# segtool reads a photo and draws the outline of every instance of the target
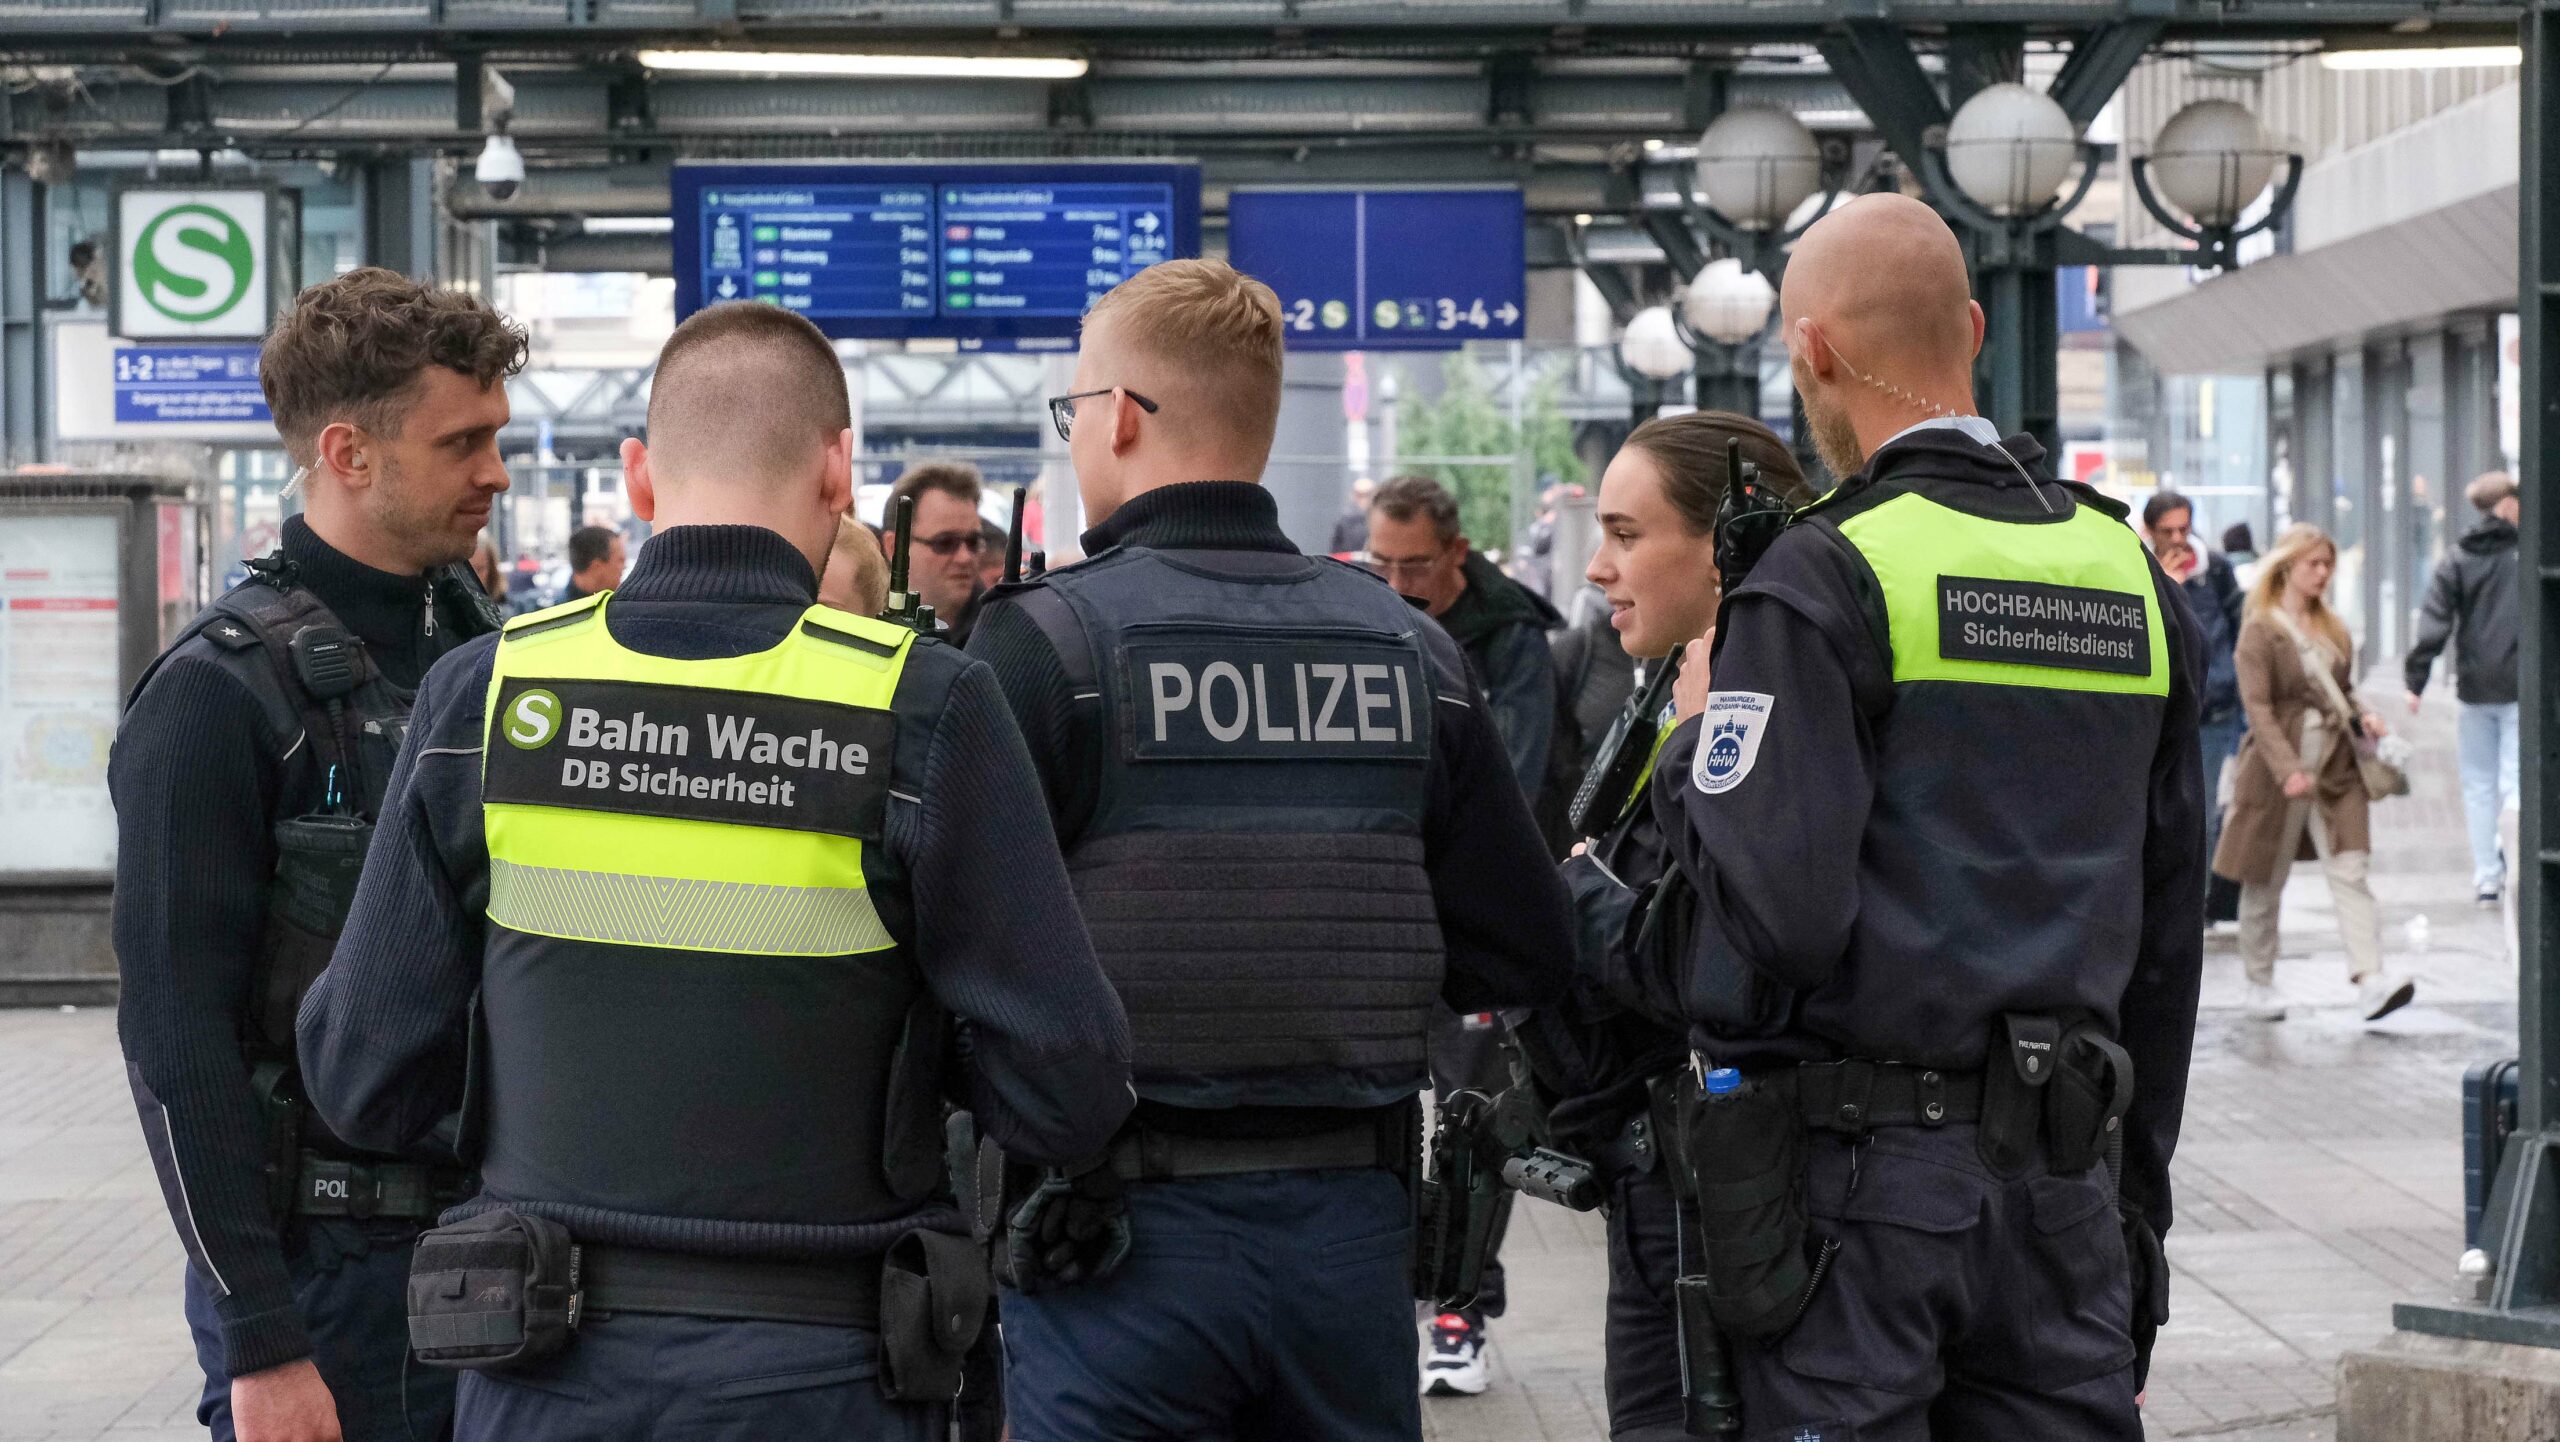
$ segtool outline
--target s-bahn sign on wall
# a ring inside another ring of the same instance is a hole
[[[273,191],[257,187],[132,186],[116,194],[114,260],[110,293],[110,321],[113,334],[131,340],[254,340],[264,335],[273,317],[275,248]]]

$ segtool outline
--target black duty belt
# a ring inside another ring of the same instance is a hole
[[[305,1151],[300,1154],[300,1178],[293,1211],[299,1216],[430,1220],[469,1193],[467,1172],[413,1163],[353,1161]]]
[[[1799,1113],[1808,1127],[1854,1135],[1876,1127],[1907,1126],[1937,1127],[1952,1123],[1978,1123],[1983,1113],[1983,1073],[1979,1070],[1957,1071],[1886,1062],[1850,1060],[1838,1062],[1805,1064],[1760,1077],[1763,1082],[1773,1081],[1795,1092]]]
[[[580,1314],[631,1313],[878,1328],[881,1308],[881,1262],[877,1257],[845,1262],[770,1261],[582,1243],[578,1285]]]
[[[1390,1127],[1367,1121],[1307,1136],[1235,1137],[1180,1134],[1137,1126],[1116,1139],[1109,1150],[1109,1164],[1116,1175],[1129,1181],[1157,1181],[1263,1172],[1376,1167],[1399,1168],[1403,1162],[1391,1153]]]

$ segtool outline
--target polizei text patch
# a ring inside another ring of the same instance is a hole
[[[506,682],[491,722],[484,755],[483,802],[545,805],[822,832],[875,840],[881,836],[894,726],[890,713],[833,703],[705,688],[606,681],[515,678]]]
[[[2151,670],[2149,619],[2144,597],[2133,593],[2032,582],[1942,575],[1939,579],[1940,653],[1945,658],[2148,676]]]
[[[1128,756],[1136,760],[1371,759],[1426,758],[1431,724],[1429,680],[1416,650],[1393,641],[1345,638],[1269,638],[1241,635],[1233,640],[1131,641],[1123,650],[1117,676]]]

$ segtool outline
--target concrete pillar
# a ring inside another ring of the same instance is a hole
[[[43,278],[42,187],[21,171],[0,172],[0,466],[49,459],[44,401],[50,390],[42,381],[42,369],[49,361],[40,305]]]
[[[2372,1349],[2349,1353],[2341,1360],[2336,1439],[2340,1442],[2545,1442],[2560,1434],[2560,1349],[2457,1339],[2399,1331]]]

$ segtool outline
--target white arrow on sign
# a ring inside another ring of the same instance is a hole
[[[718,293],[725,299],[735,297],[738,293],[738,287],[733,277],[723,276],[717,288]]]
[[[1159,229],[1161,223],[1157,215],[1152,212],[1144,212],[1133,223],[1139,230],[1150,233]]]
[[[1517,307],[1505,301],[1494,313],[1498,321],[1505,326],[1512,324],[1519,318],[1520,313]]]

